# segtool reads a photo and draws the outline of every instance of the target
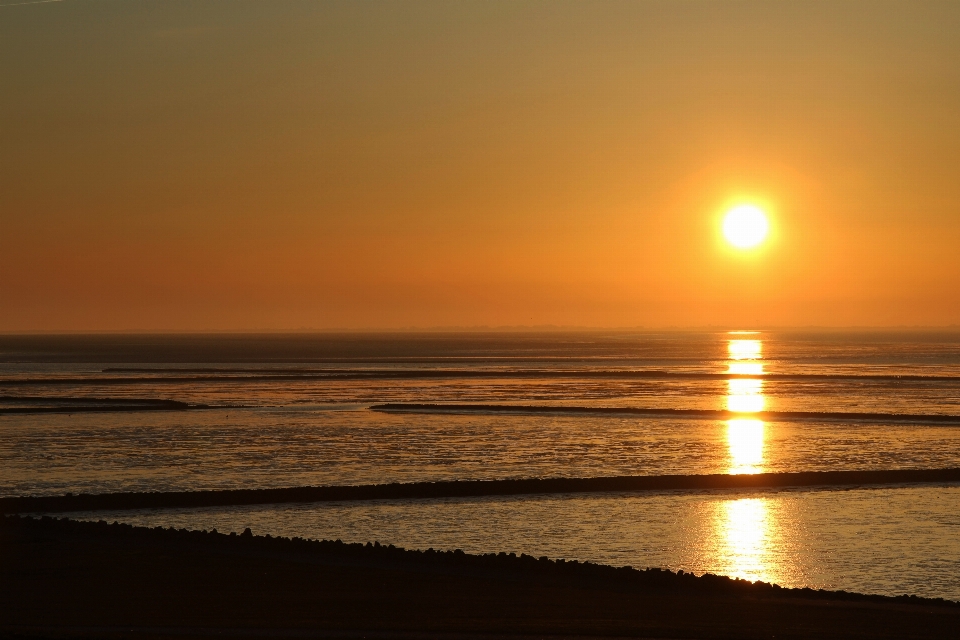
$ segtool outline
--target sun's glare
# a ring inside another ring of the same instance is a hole
[[[760,244],[767,236],[769,229],[768,220],[763,210],[756,206],[746,204],[736,206],[728,211],[724,218],[722,228],[723,234],[727,241],[735,247],[742,249],[752,248]]]
[[[728,342],[728,352],[731,359],[736,361],[749,360],[757,360],[762,358],[762,341],[754,339],[745,340],[743,339],[735,339]]]
[[[762,472],[764,459],[764,434],[765,426],[763,421],[754,419],[732,419],[727,422],[727,440],[731,465],[728,474],[754,474]]]

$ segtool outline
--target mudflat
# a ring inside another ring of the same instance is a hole
[[[459,552],[409,551],[386,546],[139,528],[126,525],[0,516],[0,636],[27,638],[204,638],[209,637],[328,638],[624,637],[671,638],[960,638],[960,605],[946,601],[786,589],[713,576],[700,577],[657,570],[642,571],[503,554],[480,556]]]

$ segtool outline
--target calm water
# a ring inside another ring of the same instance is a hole
[[[960,426],[868,420],[763,421],[753,415],[762,410],[960,415],[960,334],[912,333],[712,333],[446,334],[363,336],[0,337],[0,408],[20,406],[35,397],[166,398],[208,407],[184,412],[0,414],[0,495],[30,495],[135,490],[202,489],[481,478],[960,467]],[[960,598],[957,488],[903,487],[865,490],[708,494],[607,495],[332,505],[115,515],[111,519],[181,523],[200,528],[252,526],[256,531],[483,551],[515,550],[534,554],[721,573],[787,584]],[[539,415],[397,415],[370,411],[370,404],[406,402],[723,409],[739,412],[736,419],[722,421],[640,417]]]
[[[375,540],[409,548],[462,549],[473,554],[502,551],[640,567],[657,566],[700,573],[708,572],[796,587],[839,589],[890,595],[911,594],[960,600],[960,485],[843,490],[637,494],[562,495],[495,498],[369,502],[72,514],[81,519],[123,521],[139,525],[240,532],[249,526],[255,533],[360,542]]]

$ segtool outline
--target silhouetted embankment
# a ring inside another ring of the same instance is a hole
[[[656,569],[641,570],[510,554],[471,555],[459,551],[410,551],[390,546],[252,536],[249,530],[240,535],[61,520],[0,517],[0,635],[23,637],[230,637],[255,635],[269,637],[432,637],[447,638],[539,635],[685,638],[923,638],[956,637],[960,630],[960,604],[905,595],[897,598],[805,589],[790,589],[710,575],[699,576]]]
[[[497,480],[465,480],[347,486],[332,486],[171,492],[143,492],[0,498],[0,513],[44,513],[155,508],[192,508],[267,504],[373,500],[447,498],[539,494],[697,490],[749,490],[798,487],[840,487],[932,483],[940,484],[960,482],[960,468],[937,469],[802,472],[730,475],[724,474],[600,477],[592,478],[540,478]]]
[[[789,422],[798,421],[823,421],[926,424],[960,424],[960,416],[953,415],[850,412],[766,411],[746,413],[722,410],[655,408],[574,406],[466,404],[387,403],[370,406],[371,410],[389,413],[452,414],[568,415],[573,416],[625,416],[664,417],[699,420],[755,419],[759,420]]]

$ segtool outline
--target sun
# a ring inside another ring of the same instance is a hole
[[[769,228],[768,220],[764,211],[755,205],[743,204],[734,207],[727,212],[724,218],[722,227],[723,235],[730,244],[739,249],[746,249],[754,247],[762,243],[768,234]]]

